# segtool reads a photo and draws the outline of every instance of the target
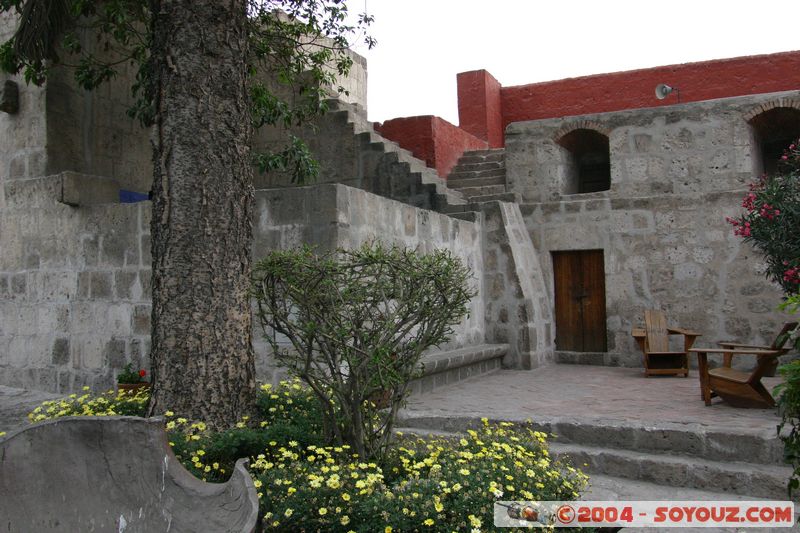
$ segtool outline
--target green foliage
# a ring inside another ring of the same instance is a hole
[[[796,294],[800,289],[800,208],[800,148],[797,142],[790,145],[782,157],[779,172],[774,175],[764,175],[750,186],[750,191],[741,204],[747,211],[738,217],[727,219],[734,227],[735,234],[743,237],[755,247],[764,257],[767,262],[767,277],[780,285],[787,295]]]
[[[130,362],[124,366],[122,370],[117,376],[117,382],[121,384],[134,384],[146,382],[145,378],[146,372],[144,369],[134,370]]]
[[[447,341],[457,323],[467,314],[467,305],[475,293],[469,287],[470,271],[446,250],[424,255],[400,247],[369,243],[357,249],[318,255],[310,248],[288,251],[274,251],[254,267],[253,294],[258,304],[257,315],[278,361],[311,387],[321,405],[326,435],[332,444],[348,444],[362,456],[381,457],[388,444],[397,410],[405,396],[408,383],[418,371],[421,354],[427,349]],[[279,343],[278,334],[289,340],[291,350]],[[388,404],[388,410],[377,404],[380,398]]]
[[[89,91],[118,75],[121,68],[132,64],[137,71],[131,90],[135,100],[128,113],[147,127],[154,122],[151,52],[152,43],[150,3],[145,0],[1,0],[0,12],[14,11],[20,15],[20,25],[14,36],[0,47],[0,69],[13,75],[22,72],[27,83],[44,84],[52,67],[63,66],[73,68],[77,85]],[[247,9],[249,23],[252,115],[255,126],[272,125],[287,128],[305,123],[325,111],[324,101],[329,91],[346,92],[337,83],[337,76],[347,75],[353,61],[347,51],[351,41],[361,37],[370,48],[376,42],[363,32],[373,19],[364,13],[351,24],[346,4],[341,0],[250,0]],[[291,135],[286,147],[273,154],[256,154],[256,163],[262,172],[279,169],[291,171],[294,179],[300,183],[317,177],[318,170],[304,143]],[[260,72],[268,72],[272,83],[269,88],[256,76]]]
[[[71,393],[68,397],[58,400],[46,401],[29,413],[28,418],[32,423],[67,416],[112,416],[116,415],[137,416],[144,416],[149,398],[149,390],[145,389],[129,392],[123,391],[115,392],[111,390],[97,396],[92,395],[89,391],[89,387],[84,387],[81,395]]]
[[[318,447],[280,446],[268,455],[276,459],[263,458],[252,464],[265,514],[261,527],[266,531],[384,532],[489,530],[493,521],[493,503],[498,499],[555,500],[574,500],[586,484],[586,476],[564,462],[549,458],[544,434],[506,424],[496,426],[485,423],[479,431],[471,431],[462,439],[426,438],[410,439],[402,446],[390,448],[385,465],[366,461],[348,447]]]
[[[223,431],[213,432],[205,423],[177,417],[170,411],[165,412],[168,441],[179,461],[198,478],[215,483],[227,480],[238,457],[250,457],[251,473],[258,492],[264,531],[330,531],[385,532],[389,526],[394,533],[418,531],[486,531],[491,529],[493,502],[499,499],[538,500],[575,500],[586,484],[586,476],[562,460],[549,457],[545,434],[507,423],[493,425],[484,420],[482,427],[459,438],[401,436],[401,443],[390,447],[383,462],[370,462],[347,445],[324,446],[319,408],[314,392],[295,381],[262,386],[258,398],[259,411],[255,419],[246,419]],[[116,414],[143,415],[149,393],[142,391],[134,395],[107,393],[97,396],[86,394],[45,403],[28,415],[32,422],[65,416],[104,416]]]
[[[795,359],[789,363],[781,366],[778,370],[784,381],[774,389],[782,419],[778,429],[779,435],[784,444],[784,458],[794,469],[787,486],[789,496],[800,487],[800,359]],[[781,308],[794,314],[800,313],[800,294],[794,294],[786,299]],[[789,341],[796,349],[800,350],[800,329],[795,329]],[[788,432],[783,431],[788,427]]]

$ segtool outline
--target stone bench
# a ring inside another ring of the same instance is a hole
[[[424,355],[421,361],[423,374],[409,384],[409,391],[413,394],[426,393],[445,385],[454,383],[468,378],[500,369],[502,360],[510,347],[506,344],[485,344],[481,345],[470,346],[447,351],[442,351]]]
[[[218,531],[250,533],[255,530],[258,516],[258,500],[253,482],[246,469],[246,460],[238,460],[230,481],[222,484],[205,483],[194,477],[178,462],[168,444],[162,418],[146,419],[134,417],[65,417],[30,426],[0,439],[0,531],[115,531],[127,533],[161,531],[179,532]]]

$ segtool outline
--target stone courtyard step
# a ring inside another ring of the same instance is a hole
[[[669,453],[713,461],[743,461],[754,464],[776,466],[784,465],[782,444],[772,433],[733,431],[694,424],[644,424],[622,420],[614,421],[597,421],[589,419],[563,418],[565,419],[534,420],[529,423],[536,430],[556,435],[555,441],[562,444],[572,444],[581,446],[609,448],[650,453]],[[481,425],[480,417],[468,416],[439,416],[403,411],[399,415],[404,426],[422,429],[434,429],[455,432],[462,432]],[[529,422],[511,421],[526,425]],[[495,421],[506,420],[498,416]]]
[[[594,421],[590,419],[553,419],[530,423],[532,428],[551,434],[550,444],[553,455],[570,457],[575,465],[582,468],[590,475],[609,475],[638,482],[649,482],[662,486],[743,495],[755,498],[787,500],[786,485],[792,470],[783,463],[781,442],[770,432],[737,430],[733,431],[694,424],[645,424],[629,421]],[[423,433],[429,431],[457,434],[481,425],[480,417],[471,416],[439,416],[401,411],[398,426],[409,432]]]
[[[737,494],[769,499],[785,499],[787,482],[793,472],[790,467],[748,463],[711,461],[692,457],[662,453],[647,453],[609,448],[583,446],[553,442],[550,447],[552,454],[558,457],[569,457],[572,463],[590,474],[601,474],[677,487],[691,487],[695,489]]]
[[[412,394],[420,394],[430,392],[446,385],[470,378],[490,373],[500,369],[502,360],[510,347],[506,344],[484,344],[426,354],[421,359],[422,375],[410,383],[409,390]]]

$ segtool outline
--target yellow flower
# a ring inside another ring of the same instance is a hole
[[[285,517],[291,517],[291,516],[293,513],[293,509],[291,508],[287,508],[284,513]]]
[[[347,493],[343,493],[341,496],[341,498],[345,501],[350,501],[351,498],[349,494]]]
[[[440,513],[443,511],[444,507],[440,502],[436,502],[434,505],[435,510]]]
[[[341,525],[346,526],[350,521],[349,516],[345,515],[343,515],[340,521]]]
[[[174,416],[174,412],[169,410],[167,411],[165,411],[164,415],[168,417],[170,417]]]
[[[318,512],[322,516],[326,515],[328,511],[327,510],[325,507],[321,507]]]
[[[428,518],[422,523],[427,526],[431,526],[434,524],[434,520],[430,518]]]
[[[256,488],[260,488],[263,484],[261,480],[256,479],[255,481],[254,479],[254,485]]]
[[[474,515],[469,515],[468,518],[472,527],[477,528],[481,527],[482,523],[481,520]]]
[[[384,533],[392,533],[393,530],[391,526],[386,526],[384,530]]]
[[[459,473],[465,476],[470,474],[470,472],[468,469],[464,468],[463,468],[459,470]]]

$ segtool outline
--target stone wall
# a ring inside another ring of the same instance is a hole
[[[484,343],[485,332],[484,315],[485,299],[483,285],[484,273],[481,224],[461,220],[407,205],[360,190],[338,184],[325,184],[311,187],[274,189],[257,192],[257,204],[253,256],[257,259],[264,256],[270,249],[295,247],[305,243],[317,246],[321,250],[331,250],[339,247],[353,248],[373,239],[417,249],[424,253],[439,249],[448,249],[474,272],[473,286],[479,293],[470,303],[469,316],[458,326],[451,341],[440,349],[449,349]],[[267,357],[268,347],[262,339],[263,333],[257,330],[254,335],[259,361],[259,373],[271,378],[273,370]]]
[[[150,203],[112,204],[71,207],[59,202],[63,180],[58,175],[20,181],[7,188],[7,201],[0,214],[0,384],[51,391],[74,391],[85,385],[100,391],[112,385],[116,374],[128,360],[145,368],[149,367],[150,301]],[[480,225],[416,208],[341,185],[258,191],[253,254],[257,260],[271,249],[313,244],[325,249],[356,246],[371,238],[430,251],[436,248],[448,248],[472,268],[479,293],[470,306],[470,317],[459,326],[452,341],[442,349],[484,343],[483,268]],[[260,377],[267,379],[276,377],[259,330],[254,331]]]
[[[14,76],[4,75],[1,80],[9,79],[17,83],[19,95],[19,110],[14,114],[0,112],[0,144],[3,148],[3,155],[0,159],[0,208],[4,207],[5,197],[2,185],[11,180],[17,180],[44,175],[47,162],[47,137],[45,115],[45,102],[46,94],[43,88],[26,85],[22,76]],[[0,41],[4,42],[12,36],[14,31],[14,18],[8,13],[0,15]]]
[[[509,348],[503,360],[503,366],[511,368],[530,369],[552,362],[554,357],[552,305],[545,287],[544,277],[538,257],[527,231],[519,206],[513,203],[493,201],[480,205],[484,220],[484,264],[486,291],[486,338],[489,343],[508,344]]]
[[[58,202],[62,182],[58,176],[15,181],[6,187],[7,203],[0,211],[0,370],[0,384],[58,392],[74,391],[85,385],[96,389],[111,386],[114,372],[130,360],[137,366],[148,366],[150,323],[150,287],[149,204],[110,204],[74,208]]]
[[[741,212],[740,203],[754,172],[758,148],[746,119],[764,108],[800,106],[797,92],[709,101],[659,108],[515,123],[507,128],[506,161],[509,189],[522,195],[521,210],[545,275],[548,292],[553,293],[551,251],[603,249],[605,262],[608,353],[580,356],[571,360],[639,366],[638,350],[630,335],[630,328],[642,322],[644,308],[664,308],[671,323],[694,329],[704,334],[698,342],[707,344],[726,339],[768,344],[786,318],[775,310],[782,293],[763,278],[761,256],[734,234],[724,218]],[[609,191],[566,195],[569,153],[555,141],[575,128],[591,128],[609,136],[611,167],[611,186]]]

